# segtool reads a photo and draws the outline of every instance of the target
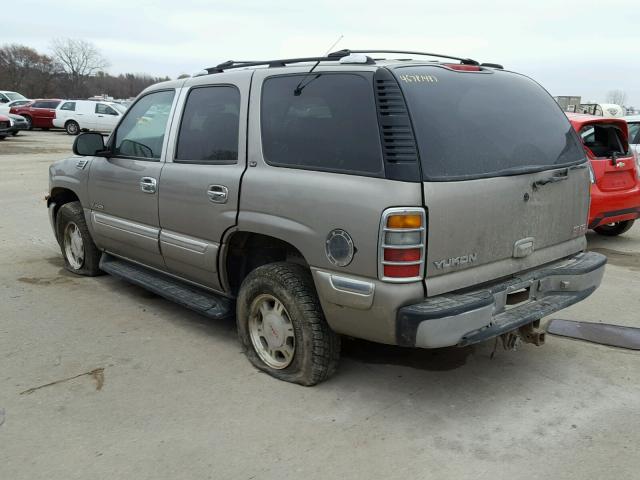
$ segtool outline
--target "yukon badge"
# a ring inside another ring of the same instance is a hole
[[[453,257],[433,262],[437,269],[442,269],[456,267],[476,262],[477,258],[477,253],[471,253],[461,256]]]

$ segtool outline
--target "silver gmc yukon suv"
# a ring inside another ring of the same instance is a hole
[[[501,336],[506,346],[522,341],[541,344],[544,334],[538,327],[541,318],[586,298],[600,285],[606,257],[585,251],[591,173],[581,145],[564,113],[544,89],[528,77],[469,59],[416,52],[342,50],[323,57],[249,62],[226,62],[192,78],[156,84],[142,92],[105,143],[100,133],[85,133],[76,138],[72,157],[51,164],[48,210],[68,270],[81,275],[113,274],[212,318],[235,316],[240,339],[250,363],[278,379],[313,386],[331,375],[339,362],[340,334],[405,347],[432,348],[469,345]]]

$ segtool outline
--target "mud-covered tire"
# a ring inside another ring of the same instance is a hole
[[[258,267],[249,274],[242,283],[237,300],[237,325],[239,337],[247,357],[255,367],[278,379],[307,386],[314,385],[330,377],[337,368],[340,352],[340,337],[332,331],[325,319],[313,282],[311,274],[306,268],[296,264],[280,262]],[[292,358],[287,366],[282,368],[273,368],[260,357],[252,340],[250,321],[256,301],[264,297],[275,298],[284,306],[285,313],[292,326],[295,339],[295,347]]]
[[[634,220],[626,220],[628,221],[623,221],[612,224],[604,225],[595,228],[594,231],[600,235],[609,236],[617,236],[622,234],[628,231],[634,224]]]
[[[68,135],[76,136],[80,133],[80,129],[79,125],[76,121],[70,120],[65,123],[65,130]]]
[[[100,275],[99,264],[101,253],[93,242],[85,220],[84,213],[80,202],[68,202],[61,206],[57,212],[56,221],[56,235],[63,256],[65,267],[68,271],[79,275],[90,276]],[[68,240],[73,233],[81,239],[82,260],[80,262],[69,245],[74,242]]]

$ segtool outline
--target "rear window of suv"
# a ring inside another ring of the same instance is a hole
[[[325,73],[314,73],[310,75],[292,75],[267,78],[263,84],[261,119],[263,152],[267,163],[278,166],[374,176],[383,176],[382,156],[375,103],[373,95],[372,78],[357,74]]]
[[[421,160],[424,179],[434,181],[461,180],[524,173],[565,166],[584,161],[584,152],[567,118],[553,99],[543,88],[527,77],[503,71],[461,72],[435,66],[399,67],[394,72],[404,93],[412,120]]]

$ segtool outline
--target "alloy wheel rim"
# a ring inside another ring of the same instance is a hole
[[[252,344],[256,352],[262,361],[270,367],[276,369],[283,369],[289,366],[293,360],[295,353],[295,336],[292,321],[284,305],[274,296],[267,294],[262,294],[255,298],[250,307],[249,322],[249,331]]]
[[[63,238],[64,251],[68,262],[74,270],[78,270],[83,266],[85,253],[84,250],[84,245],[80,231],[77,225],[73,222],[69,222],[65,228]]]

